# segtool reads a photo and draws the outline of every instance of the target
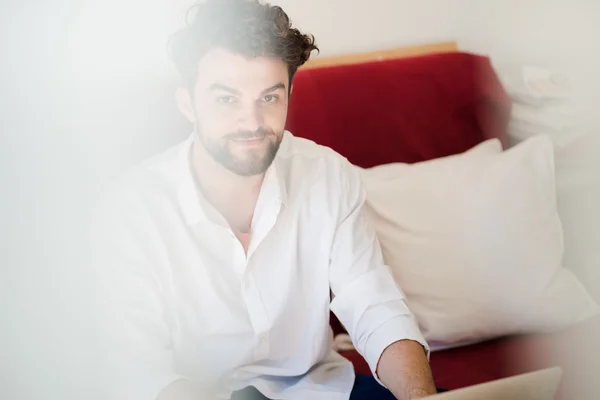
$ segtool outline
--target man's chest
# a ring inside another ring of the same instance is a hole
[[[248,254],[233,232],[225,228],[200,223],[192,228],[174,223],[169,229],[170,234],[164,236],[164,253],[159,270],[165,307],[165,317],[171,329],[174,346],[185,362],[225,362],[224,369],[230,366],[287,356],[305,346],[306,337],[321,337],[327,326],[329,309],[329,254],[334,232],[333,224],[322,216],[312,221],[320,221],[319,227],[309,228],[305,224],[310,221],[299,221],[281,213],[268,232],[264,232],[259,243],[253,242],[257,236],[251,235]],[[194,364],[190,370],[203,369]]]
[[[275,326],[298,322],[308,316],[308,311],[325,306],[324,301],[329,301],[329,255],[334,232],[334,227],[329,218],[323,215],[318,217],[281,212],[268,231],[260,232],[260,223],[256,224],[258,231],[250,236],[249,249],[246,253],[237,236],[229,229],[206,222],[192,227],[174,223],[166,230],[170,233],[163,235],[163,252],[158,269],[169,316],[182,328],[207,335],[225,334],[250,330],[256,333],[271,329]]]

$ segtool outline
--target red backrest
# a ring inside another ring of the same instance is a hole
[[[484,140],[498,136],[505,144],[505,130],[510,114],[510,100],[491,66],[488,58],[465,53],[448,53],[346,66],[301,70],[295,75],[287,125],[287,129],[297,136],[304,137],[332,148],[349,159],[354,164],[365,167],[394,162],[416,162],[463,152]]]

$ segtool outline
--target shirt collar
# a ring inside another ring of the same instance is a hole
[[[190,152],[196,136],[193,132],[183,143],[177,156],[177,174],[178,178],[177,191],[177,200],[187,223],[193,225],[203,221],[212,220],[210,217],[211,212],[216,212],[213,206],[207,201],[199,190],[196,183],[192,172],[190,160]],[[281,157],[277,154],[271,165],[266,172],[261,188],[260,198],[265,195],[269,197],[273,200],[285,205],[287,201],[287,194],[285,178],[281,164]],[[284,141],[287,135],[284,134]]]

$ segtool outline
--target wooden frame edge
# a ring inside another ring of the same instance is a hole
[[[362,63],[404,58],[429,54],[446,53],[458,52],[458,47],[456,42],[444,42],[422,45],[412,46],[393,49],[336,56],[310,59],[307,63],[302,66],[301,69],[309,69]]]

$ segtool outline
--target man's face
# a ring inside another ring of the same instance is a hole
[[[280,59],[265,57],[249,59],[221,48],[215,48],[207,53],[199,62],[197,74],[197,81],[192,93],[184,93],[178,102],[182,111],[194,124],[200,140],[207,152],[219,163],[234,173],[243,176],[251,176],[264,173],[273,160],[281,142],[287,116],[289,81],[287,65]]]

